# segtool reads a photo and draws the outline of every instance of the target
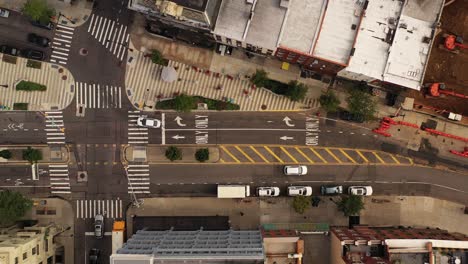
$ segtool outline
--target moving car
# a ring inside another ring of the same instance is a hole
[[[143,117],[139,117],[137,120],[137,125],[143,127],[155,128],[159,128],[161,125],[161,124],[160,120],[159,120],[152,118]]]
[[[44,24],[39,21],[33,21],[35,20],[31,21],[31,24],[37,27],[39,27],[45,29],[51,30],[55,27],[54,26],[51,22],[49,22],[46,24]]]
[[[320,188],[322,196],[323,195],[335,195],[342,194],[343,192],[343,186],[339,185],[330,186],[326,186],[322,185]]]
[[[44,53],[41,51],[36,50],[32,49],[26,49],[21,51],[21,55],[29,59],[39,60],[43,60],[44,58]]]
[[[280,189],[277,187],[258,187],[257,190],[257,195],[260,196],[264,196],[262,197],[269,196],[279,196],[280,192]]]
[[[293,165],[289,166],[285,166],[284,169],[284,174],[287,175],[306,175],[308,170],[307,171],[307,167],[303,165]]]
[[[50,42],[50,41],[48,38],[38,35],[34,33],[29,33],[27,39],[28,37],[28,41],[42,47],[48,47]]]
[[[344,110],[340,112],[339,111],[339,115],[340,119],[344,120],[358,123],[362,123],[365,121],[363,116],[356,114],[351,113],[348,111]]]
[[[93,248],[92,248],[89,253],[89,264],[97,264],[99,263],[100,251],[99,249]]]
[[[287,191],[289,196],[311,196],[312,194],[312,187],[308,186],[289,186]]]
[[[94,229],[95,237],[98,238],[102,238],[104,235],[104,217],[102,214],[98,214],[95,216]]]
[[[8,10],[4,9],[1,9],[0,7],[0,17],[8,18],[10,13]]]
[[[370,196],[371,194],[372,196],[373,190],[371,186],[351,186],[348,189],[348,193],[351,195]]]
[[[6,54],[14,56],[18,56],[19,54],[19,50],[10,46],[5,45],[1,45],[0,48],[0,52]]]

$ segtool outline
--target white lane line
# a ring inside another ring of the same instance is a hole
[[[67,43],[71,43],[71,41],[69,40],[59,38],[55,37],[57,38],[54,38],[54,40],[53,44],[55,45],[59,45],[56,43],[60,43],[58,42],[54,42],[56,41],[58,41]]]
[[[92,97],[91,95],[92,99],[92,108],[96,108],[96,93],[95,95],[96,87],[94,83],[91,90]]]
[[[60,52],[56,50],[54,50],[53,49],[52,54],[56,54],[68,56],[68,54],[66,53]]]
[[[118,91],[119,95],[119,108],[122,108],[122,101],[121,92],[122,88],[120,86]]]
[[[88,86],[85,82],[84,84],[84,104],[86,108],[88,108],[87,99],[87,90]]]
[[[166,144],[166,137],[165,120],[165,113],[161,113],[161,142],[162,140],[161,144],[164,145]]]
[[[101,39],[103,35],[105,28],[106,25],[108,20],[106,20],[108,19],[103,17],[103,19],[102,23],[99,28],[96,34],[96,36],[95,36],[99,43],[100,41],[101,43]]]
[[[64,57],[57,56],[55,55],[51,55],[51,57],[63,60],[68,60],[68,58]]]
[[[284,129],[264,128],[205,128],[201,130],[205,130],[214,131],[220,130],[218,131],[231,131],[229,130],[236,131],[293,131],[304,132],[308,130],[304,129]],[[195,131],[200,130],[200,129],[193,128],[195,129],[187,128],[180,128],[182,129],[177,128],[175,129],[165,129],[168,131]]]
[[[91,27],[93,24],[94,18],[94,14],[92,14],[91,17],[90,23],[88,29],[88,34],[90,32],[91,28]]]
[[[70,49],[60,47],[52,46],[53,49],[58,50],[66,51],[70,51]]]
[[[106,50],[109,47],[110,43],[112,40],[113,33],[114,31],[114,27],[115,21],[112,21],[112,22],[109,32],[110,33],[106,40],[107,41],[106,46]]]
[[[97,96],[97,108],[100,108],[100,86],[98,83],[97,88],[96,94]]]
[[[58,29],[59,28],[66,29],[72,31],[76,30],[75,29],[71,27],[66,26],[59,24],[57,24]]]

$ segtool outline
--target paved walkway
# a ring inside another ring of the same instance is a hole
[[[70,104],[74,96],[74,78],[68,70],[57,65],[42,62],[41,69],[26,67],[27,59],[17,57],[17,64],[7,63],[2,60],[4,55],[0,54],[0,84],[10,86],[7,88],[0,87],[0,105],[8,107],[12,110],[14,103],[28,103],[28,111],[42,111],[62,109]],[[15,83],[21,80],[25,80],[42,84],[47,86],[47,91],[16,91],[15,87]]]
[[[93,3],[86,0],[75,0],[73,4],[66,3],[62,0],[46,0],[48,5],[56,10],[57,16],[59,19],[59,24],[61,24],[72,27],[77,27],[85,23],[92,11]],[[20,12],[27,0],[0,0],[0,7],[1,7],[15,11]],[[63,16],[58,17],[60,12]],[[73,20],[74,24],[71,22]]]

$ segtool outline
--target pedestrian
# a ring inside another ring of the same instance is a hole
[[[242,212],[240,212],[240,216],[244,216],[244,213]]]

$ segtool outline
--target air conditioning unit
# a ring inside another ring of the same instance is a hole
[[[254,0],[246,0],[247,5],[248,4],[252,4],[253,5],[254,4]]]

